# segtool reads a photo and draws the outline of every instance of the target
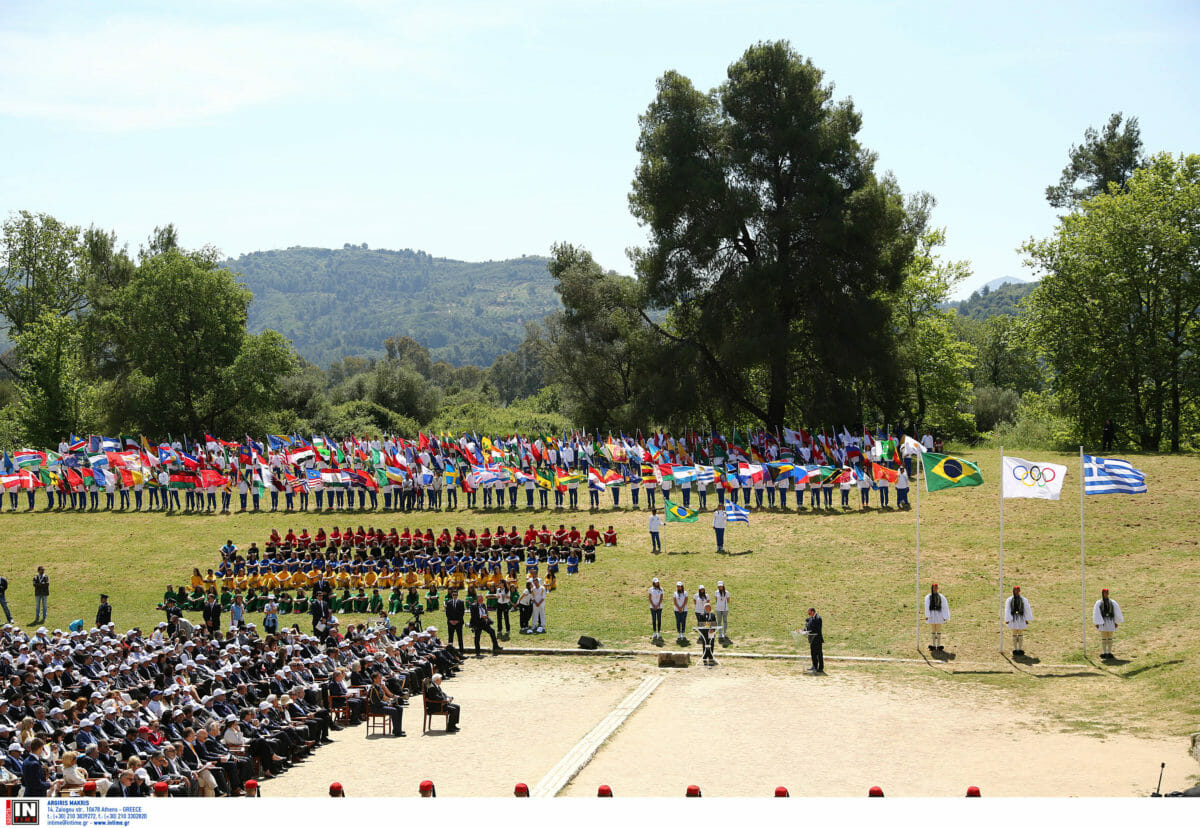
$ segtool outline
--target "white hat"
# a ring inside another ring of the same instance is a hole
[[[680,587],[684,585],[682,581],[677,581],[676,587]]]
[[[722,581],[718,581],[717,584],[718,587],[722,587],[724,586],[724,582]]]
[[[656,577],[652,579],[652,583],[657,584],[659,583],[659,578]]]

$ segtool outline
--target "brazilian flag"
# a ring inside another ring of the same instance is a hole
[[[666,522],[697,522],[699,513],[698,510],[690,509],[674,503],[670,499],[665,499],[665,518]]]
[[[950,488],[982,485],[983,478],[978,466],[970,461],[957,457],[926,452],[922,456],[926,474],[926,485],[929,492]]]

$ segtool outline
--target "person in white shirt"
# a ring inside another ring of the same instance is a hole
[[[659,578],[655,577],[649,590],[648,594],[652,626],[652,641],[658,641],[662,640],[661,632],[662,608],[665,593],[660,584]]]
[[[713,528],[716,539],[717,548],[717,552],[723,552],[723,542],[727,519],[727,514],[723,503],[720,503],[713,515]]]
[[[897,508],[909,508],[908,495],[910,485],[909,476],[905,467],[902,465],[898,470],[898,477],[895,485],[897,498]]]
[[[935,445],[933,437],[930,433],[926,432],[921,439],[921,443],[927,451],[932,451]]]
[[[652,508],[648,523],[648,529],[651,537],[652,545],[652,553],[661,552],[662,548],[659,534],[664,525],[662,518],[658,515],[657,510]]]
[[[532,587],[530,591],[532,604],[532,615],[529,628],[532,632],[545,633],[545,603],[547,591],[538,578],[534,577]]]
[[[840,479],[841,505],[843,509],[850,509],[850,504],[849,500],[851,487],[853,486],[849,467],[843,465],[839,481]]]
[[[693,597],[693,610],[698,620],[700,615],[704,612],[704,607],[711,602],[704,586],[700,585],[697,592]]]
[[[938,584],[933,583],[929,594],[924,597],[924,610],[926,623],[930,626],[932,642],[928,647],[930,651],[945,651],[942,642],[942,627],[951,617],[947,598],[940,594]]]
[[[1019,586],[1014,586],[1012,595],[1006,599],[1004,607],[1004,620],[1012,634],[1013,656],[1024,656],[1023,641],[1024,632],[1033,617],[1031,606],[1028,600],[1021,595]]]
[[[862,510],[869,508],[869,502],[870,492],[872,485],[872,480],[865,470],[858,471],[858,480],[857,484],[860,492]]]
[[[676,590],[673,594],[673,606],[675,617],[677,632],[677,642],[680,643],[684,642],[687,617],[687,605],[689,597],[685,589],[682,581],[678,581],[676,586]]]
[[[1102,647],[1101,658],[1106,660],[1114,658],[1112,651],[1114,632],[1124,620],[1120,606],[1109,597],[1109,591],[1106,587],[1102,592],[1102,598],[1095,603],[1093,611],[1093,622],[1100,634]]]
[[[712,597],[712,602],[717,622],[720,626],[720,636],[722,640],[728,641],[728,616],[730,601],[730,594],[726,589],[723,581],[718,581],[716,593]]]

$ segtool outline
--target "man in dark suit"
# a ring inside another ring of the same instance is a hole
[[[108,602],[108,594],[100,594],[100,602],[96,616],[96,627],[101,627],[111,622],[112,618],[112,606]]]
[[[46,797],[49,789],[45,768],[38,757],[45,744],[41,738],[34,738],[30,743],[21,764],[21,778],[24,789],[24,797]]]
[[[458,723],[460,715],[460,706],[452,703],[454,698],[446,695],[441,687],[442,677],[440,673],[435,673],[425,689],[425,702],[434,713],[444,711],[448,713],[447,730],[454,733],[459,730]]]
[[[499,645],[493,626],[487,610],[484,594],[478,593],[476,603],[470,607],[470,625],[474,633],[475,656],[481,655],[480,646],[481,634],[486,631],[491,638],[493,655],[499,653],[502,649]]]
[[[403,709],[396,700],[395,695],[383,685],[381,673],[375,673],[372,677],[372,683],[368,689],[367,701],[370,714],[387,714],[391,719],[393,737],[402,737],[407,736],[402,727]]]
[[[447,598],[445,610],[448,626],[447,644],[452,646],[457,635],[458,648],[460,652],[465,650],[462,631],[465,612],[465,604],[458,596],[457,589],[451,589]]]
[[[207,601],[204,605],[202,611],[202,615],[205,626],[211,635],[215,635],[221,632],[221,615],[222,611],[221,606],[217,600],[215,594],[210,594]]]
[[[133,770],[123,770],[120,775],[118,783],[111,786],[105,797],[144,797],[148,795],[145,785],[140,781]]]
[[[809,608],[805,629],[809,640],[812,665],[806,672],[816,675],[824,673],[823,650],[823,629],[821,616],[816,612],[815,608]]]

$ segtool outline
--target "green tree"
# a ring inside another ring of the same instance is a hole
[[[851,389],[867,378],[885,394],[896,386],[887,351],[888,295],[899,287],[916,238],[895,181],[874,174],[875,156],[856,141],[862,119],[849,100],[836,101],[820,70],[781,41],[756,44],[728,69],[726,83],[706,94],[684,76],[671,70],[658,79],[656,97],[640,120],[639,162],[630,197],[631,211],[649,231],[649,246],[633,252],[647,307],[669,309],[666,324],[652,323],[663,338],[688,347],[706,389],[736,418],[753,417],[770,428],[780,427],[787,416],[815,421],[855,418],[860,402]]]
[[[976,360],[970,372],[970,381],[974,386],[1011,389],[1018,397],[1027,391],[1041,389],[1043,385],[1042,371],[1035,350],[1029,346],[1022,322],[1017,317],[1001,314],[981,320],[955,315],[954,322],[959,337],[973,346],[976,354]]]
[[[48,214],[20,211],[4,221],[0,238],[0,313],[7,321],[9,334],[14,337],[24,332],[47,312],[69,315],[78,314],[86,305],[86,272],[80,228],[64,224]]]
[[[1124,190],[1134,171],[1144,164],[1138,118],[1132,117],[1126,120],[1122,129],[1123,113],[1114,113],[1100,133],[1090,126],[1085,132],[1083,145],[1071,146],[1069,163],[1063,169],[1059,184],[1047,187],[1046,198],[1051,205],[1058,208],[1076,208],[1088,199],[1105,192],[1111,183]]]
[[[652,358],[653,335],[640,313],[640,288],[634,279],[603,270],[586,249],[565,243],[554,244],[548,266],[563,304],[563,312],[549,315],[541,326],[533,326],[534,344],[550,380],[561,384],[566,409],[575,422],[593,427],[626,428],[638,426],[638,397],[645,384],[645,368]]]
[[[299,369],[296,358],[281,335],[271,330],[253,337],[246,334],[246,315],[252,294],[236,282],[232,273],[217,266],[214,251],[185,252],[174,247],[144,260],[126,285],[115,292],[111,329],[128,361],[128,372],[115,382],[117,393],[108,397],[125,399],[128,406],[113,413],[112,425],[135,423],[155,433],[236,433],[243,428],[263,421],[275,403],[281,379]]]
[[[971,388],[968,374],[974,362],[974,348],[957,337],[953,321],[954,311],[942,310],[955,286],[971,275],[966,262],[942,262],[935,252],[945,241],[944,230],[929,230],[922,235],[915,253],[905,270],[905,278],[892,304],[892,325],[896,335],[895,358],[903,379],[903,393],[891,399],[899,404],[899,417],[919,430],[932,428],[958,437],[974,433],[970,415]],[[888,415],[889,400],[879,400],[880,405]]]
[[[17,351],[20,355],[18,423],[25,439],[35,445],[57,445],[64,435],[87,424],[92,413],[94,394],[88,379],[83,355],[81,330],[74,320],[48,309],[16,336]]]
[[[1056,372],[1052,385],[1074,413],[1082,435],[1098,441],[1104,420],[1110,417],[1142,450],[1158,450],[1165,436],[1173,452],[1180,450],[1182,434],[1194,427],[1200,380],[1200,237],[1200,155],[1173,157],[1162,153],[1134,172],[1125,191],[1112,189],[1083,203],[1077,211],[1065,217],[1054,237],[1026,244],[1031,266],[1046,274],[1028,301],[1031,338]]]

